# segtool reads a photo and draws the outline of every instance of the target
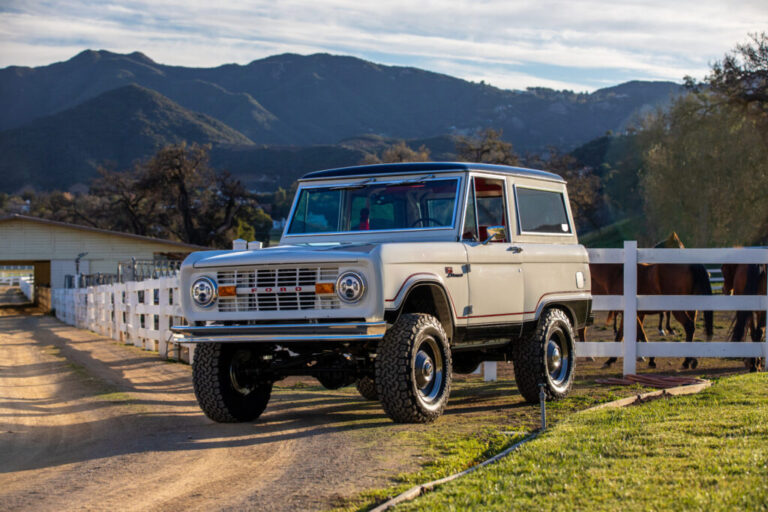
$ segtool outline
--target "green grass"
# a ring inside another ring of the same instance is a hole
[[[397,453],[399,457],[412,461],[414,468],[394,475],[388,487],[367,490],[349,498],[340,498],[335,504],[335,511],[351,511],[366,510],[414,486],[462,471],[487,459],[520,440],[540,424],[540,413],[538,405],[522,404],[513,382],[506,380],[491,382],[455,380],[448,412],[434,423],[421,425],[393,425],[385,419],[382,425],[355,431],[356,443],[378,447],[383,454]],[[554,424],[571,416],[575,411],[649,390],[638,386],[626,387],[597,386],[581,380],[569,397],[548,407],[548,422]],[[353,421],[358,424],[375,423],[384,419],[378,406],[373,406],[371,415],[362,415],[359,410]],[[334,392],[355,395],[355,388],[343,388]],[[461,409],[461,414],[450,414],[452,406]],[[302,391],[314,392],[313,387],[305,387]],[[474,406],[480,410],[471,411]]]
[[[645,220],[641,217],[635,217],[624,219],[612,224],[578,237],[581,244],[589,248],[623,248],[623,242],[626,240],[640,240],[644,238],[646,229],[644,224]]]
[[[565,420],[499,463],[483,469],[402,506],[397,510],[639,510],[768,510],[768,374],[749,374],[721,379],[700,394],[655,401],[639,406],[577,414]]]
[[[444,477],[464,470],[502,451],[507,447],[523,438],[527,432],[501,432],[498,428],[480,427],[476,433],[460,433],[449,429],[443,436],[433,432],[413,431],[402,431],[397,434],[397,440],[400,445],[416,445],[423,447],[421,456],[424,461],[420,470],[416,472],[399,474],[393,478],[394,485],[385,489],[376,489],[365,491],[354,498],[340,502],[336,511],[369,510],[375,503],[380,503],[419,484]]]

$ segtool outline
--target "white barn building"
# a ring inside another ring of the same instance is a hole
[[[119,263],[133,259],[142,260],[180,258],[191,252],[207,248],[184,243],[113,231],[15,214],[0,218],[0,265],[35,266],[35,286],[55,288],[64,287],[66,275],[74,275],[76,271],[76,260],[80,254],[79,269],[81,274],[92,274],[96,273],[115,274]]]

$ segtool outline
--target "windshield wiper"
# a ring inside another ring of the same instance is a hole
[[[330,190],[353,189],[357,189],[362,188],[366,185],[370,183],[375,181],[375,178],[368,178],[368,179],[361,181],[362,182],[341,185],[330,187]]]
[[[387,183],[387,187],[395,186],[399,186],[405,184],[415,184],[422,183],[430,179],[434,179],[434,174],[430,174],[423,176],[419,177],[395,182]]]

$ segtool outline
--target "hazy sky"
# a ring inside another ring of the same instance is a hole
[[[681,81],[686,74],[702,78],[710,64],[752,33],[768,30],[768,0],[713,1],[703,0],[588,1],[560,0],[524,1],[466,1],[404,0],[369,2],[362,0],[242,0],[217,2],[209,0],[145,0],[116,2],[89,0],[0,0],[0,67],[12,65],[38,66],[65,60],[88,48],[127,53],[140,50],[159,63],[201,67],[210,67],[232,62],[242,64],[274,54],[290,52],[304,54],[322,52],[355,56],[383,64],[412,66],[512,89],[539,86],[587,91],[633,79]]]

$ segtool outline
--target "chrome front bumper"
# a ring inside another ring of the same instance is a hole
[[[315,342],[319,341],[336,342],[371,340],[380,340],[386,331],[386,322],[369,322],[366,323],[289,324],[248,325],[222,326],[218,325],[204,326],[174,326],[170,328],[173,333],[172,341],[183,343],[236,342]]]

